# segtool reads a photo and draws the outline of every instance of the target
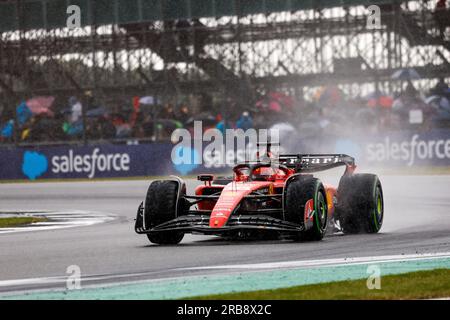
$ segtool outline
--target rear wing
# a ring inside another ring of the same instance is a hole
[[[297,172],[314,172],[326,170],[334,168],[341,166],[346,166],[347,168],[346,172],[355,170],[355,159],[349,155],[343,154],[298,154],[296,155],[279,155],[279,163],[289,168],[293,169]]]

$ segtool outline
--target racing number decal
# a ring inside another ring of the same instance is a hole
[[[311,199],[306,202],[304,212],[304,216],[305,222],[306,222],[313,219],[314,209],[314,201],[315,200]]]

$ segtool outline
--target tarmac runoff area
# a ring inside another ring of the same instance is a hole
[[[450,175],[380,176],[384,188],[386,215],[381,233],[374,235],[328,235],[320,242],[261,241],[243,242],[228,242],[216,237],[187,235],[180,245],[164,247],[149,244],[145,236],[136,235],[133,230],[136,209],[145,196],[149,181],[116,181],[57,183],[0,184],[0,212],[22,210],[71,213],[90,216],[96,221],[99,213],[110,218],[98,223],[75,227],[25,232],[0,233],[0,299],[173,299],[198,295],[277,288],[333,281],[368,278],[368,266],[377,265],[382,275],[450,267]],[[80,266],[82,290],[66,290],[68,275],[65,270],[72,265]],[[191,193],[197,182],[188,180],[188,189]]]

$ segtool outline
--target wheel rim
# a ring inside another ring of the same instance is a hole
[[[379,187],[377,187],[376,192],[376,207],[374,211],[374,219],[375,225],[377,229],[377,231],[380,227],[381,222],[383,217],[383,211],[384,209],[382,195],[381,191]]]
[[[323,194],[319,191],[317,198],[317,202],[316,215],[317,221],[316,225],[318,229],[319,232],[323,232],[324,229],[326,225],[327,215],[327,210],[325,200]]]

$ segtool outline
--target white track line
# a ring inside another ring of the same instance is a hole
[[[398,255],[364,257],[346,258],[341,258],[314,260],[286,261],[282,262],[273,262],[265,263],[247,264],[225,265],[180,268],[177,270],[203,270],[226,269],[272,269],[291,268],[308,267],[329,266],[350,265],[372,263],[395,262],[434,259],[450,258],[450,252],[444,252],[440,253],[428,253],[420,254]]]
[[[0,281],[0,287],[7,287],[28,285],[59,284],[64,284],[68,281],[68,276],[56,276],[54,277],[28,278],[24,279],[18,279],[4,280]],[[82,276],[82,282],[103,281],[111,280],[134,276],[147,275],[147,273],[138,273],[134,274],[130,274],[108,275],[102,275]]]

